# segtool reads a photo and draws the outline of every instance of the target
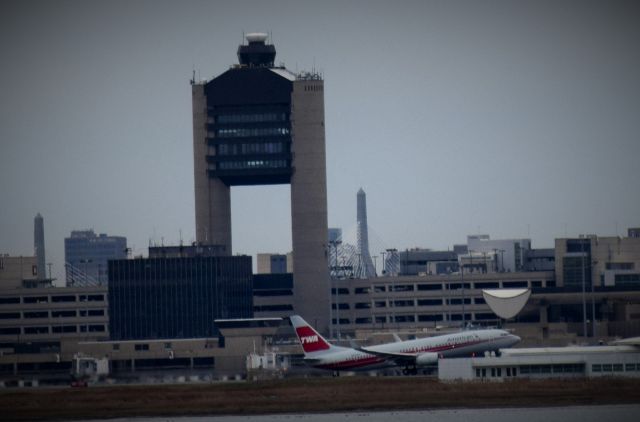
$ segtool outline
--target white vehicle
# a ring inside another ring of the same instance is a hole
[[[508,348],[519,342],[520,338],[504,330],[494,329],[469,330],[451,334],[383,344],[369,347],[352,348],[333,345],[326,340],[303,319],[299,316],[293,315],[290,319],[304,352],[304,361],[313,367],[330,370],[337,372],[342,371],[370,370],[393,366],[402,366],[404,375],[417,373],[418,368],[436,364],[439,358],[443,358],[481,355],[487,351],[499,352],[500,348]]]

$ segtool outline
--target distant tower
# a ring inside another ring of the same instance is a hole
[[[37,278],[41,280],[46,279],[45,258],[45,250],[44,229],[43,218],[39,212],[34,219],[34,252],[36,257],[37,267]]]
[[[358,256],[355,263],[355,276],[358,278],[368,278],[375,277],[376,273],[373,264],[369,251],[368,232],[366,205],[366,195],[361,187],[357,194],[357,252]]]

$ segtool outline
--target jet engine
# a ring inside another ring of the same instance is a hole
[[[416,359],[416,366],[424,366],[436,364],[438,359],[438,353],[428,352],[427,353],[423,353],[417,356]]]

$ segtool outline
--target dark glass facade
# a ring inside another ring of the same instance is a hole
[[[591,289],[591,279],[592,269],[591,264],[592,260],[591,255],[591,239],[568,239],[566,242],[566,248],[567,254],[573,254],[568,256],[563,257],[563,264],[562,268],[564,281],[564,286],[569,287],[582,287],[584,281],[585,289]]]
[[[65,257],[66,281],[68,285],[92,284],[96,283],[104,285],[107,281],[107,274],[108,260],[117,259],[125,259],[127,256],[127,242],[125,237],[117,236],[108,236],[105,234],[96,235],[91,229],[84,231],[72,231],[70,237],[65,238]]]
[[[234,68],[209,82],[206,87],[207,105],[207,143],[214,148],[214,154],[206,156],[210,176],[219,178],[228,186],[236,185],[269,184],[285,184],[290,183],[292,171],[291,139],[291,109],[290,98],[292,87],[292,82],[267,68]]]
[[[166,338],[192,338],[218,336],[218,332],[214,323],[214,319],[253,318],[252,297],[252,274],[251,257],[246,256],[224,257],[201,257],[114,260],[109,262],[109,318],[111,339],[116,340]]]

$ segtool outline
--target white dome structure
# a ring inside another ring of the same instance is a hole
[[[531,294],[531,289],[487,289],[482,291],[483,297],[493,312],[501,318],[508,319],[515,317],[524,307],[528,300]]]

